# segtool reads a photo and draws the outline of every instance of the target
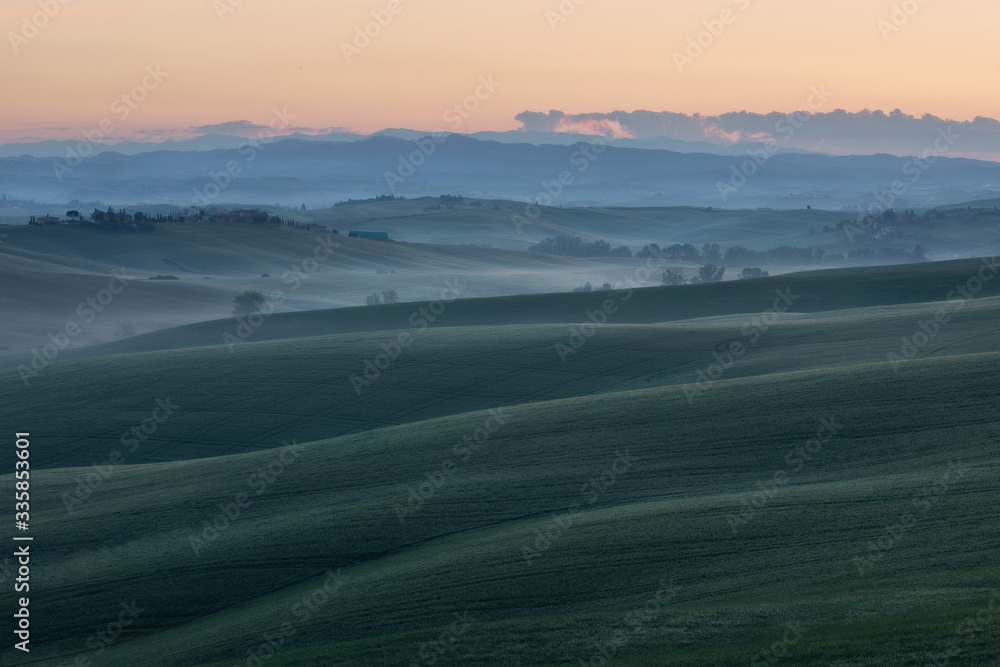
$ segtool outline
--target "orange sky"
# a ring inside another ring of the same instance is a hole
[[[698,3],[674,0],[80,0],[6,0],[0,11],[0,81],[3,85],[0,142],[36,138],[72,138],[111,120],[116,137],[182,136],[188,127],[238,120],[267,124],[277,107],[295,115],[295,125],[320,129],[338,125],[366,133],[387,127],[448,128],[444,112],[476,91],[478,77],[491,75],[501,84],[462,125],[461,131],[514,129],[518,111],[559,109],[568,113],[643,109],[712,114],[730,111],[789,111],[803,104],[811,86],[824,85],[837,93],[831,108],[901,110],[967,120],[979,115],[1000,118],[1000,98],[995,91],[1000,54],[995,46],[1000,4],[990,0],[906,0],[920,8],[885,39],[877,22],[891,20],[895,0],[716,0]],[[392,20],[348,62],[341,47],[380,10]],[[719,36],[702,35],[705,51],[680,71],[673,57],[712,20],[726,18]],[[126,113],[120,97],[142,84],[147,66],[158,66],[168,75]],[[59,7],[37,32],[24,31],[24,21],[41,12],[40,3]],[[561,4],[576,10],[551,28]]]

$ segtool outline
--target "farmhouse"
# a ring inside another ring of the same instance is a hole
[[[371,231],[353,230],[349,232],[349,237],[376,240],[389,240],[388,232],[382,231]]]
[[[40,225],[57,225],[60,223],[60,219],[58,217],[48,216],[37,217],[36,223]]]

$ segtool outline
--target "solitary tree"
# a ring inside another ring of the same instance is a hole
[[[237,295],[234,299],[235,305],[233,311],[234,316],[245,316],[258,312],[265,302],[266,298],[263,293],[257,290],[246,290],[243,294]]]
[[[720,267],[713,264],[706,264],[699,268],[699,275],[695,280],[701,283],[712,283],[721,281],[725,271],[725,266]]]
[[[375,305],[379,305],[381,302],[381,296],[377,293],[372,293],[366,297],[366,305],[372,306]]]
[[[385,304],[393,304],[398,302],[398,293],[393,289],[387,289],[382,292],[382,299]]]
[[[134,325],[127,323],[122,323],[114,332],[116,338],[123,339],[135,336],[136,332]]]

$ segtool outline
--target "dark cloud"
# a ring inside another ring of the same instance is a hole
[[[253,134],[265,129],[271,129],[266,126],[255,124],[245,120],[239,121],[232,121],[216,124],[191,127],[188,131],[199,134],[221,134],[241,136]]]
[[[251,136],[263,131],[274,131],[269,126],[257,124],[244,120],[208,125],[198,126],[188,128],[188,132],[196,134],[217,134],[237,136]],[[350,128],[340,127],[314,128],[307,127],[295,127],[282,130],[279,134],[286,134],[295,132],[318,135],[350,132]]]
[[[329,134],[348,133],[352,132],[351,128],[337,126],[337,127],[318,128],[302,127],[295,127],[290,129],[289,131],[320,135]]]

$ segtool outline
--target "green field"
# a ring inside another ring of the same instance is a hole
[[[1000,536],[995,519],[999,485],[1000,284],[986,262],[965,260],[873,269],[831,270],[701,286],[456,300],[426,329],[408,321],[425,303],[274,314],[244,342],[229,348],[221,337],[237,325],[233,318],[194,324],[66,353],[24,384],[15,367],[0,371],[0,409],[11,429],[32,431],[32,527],[39,556],[31,575],[36,638],[28,661],[5,647],[4,663],[64,665],[83,658],[102,665],[290,665],[921,665],[950,651],[950,664],[993,665],[1000,650]],[[120,636],[106,645],[94,634],[121,619],[123,602],[132,612]],[[383,369],[357,382],[381,353]],[[608,323],[580,329],[600,309]]]

